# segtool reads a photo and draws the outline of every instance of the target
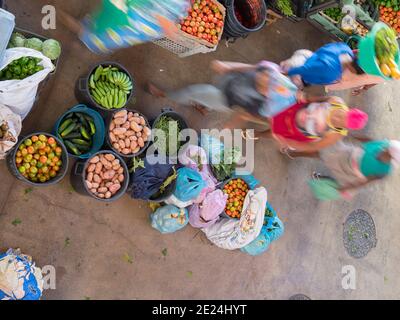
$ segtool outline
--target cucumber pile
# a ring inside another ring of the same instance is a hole
[[[126,73],[121,71],[116,67],[109,66],[104,68],[101,64],[89,78],[90,93],[93,99],[101,106],[108,109],[118,109],[124,107],[126,104],[130,93],[133,88],[132,82],[130,78]]]
[[[77,112],[71,112],[62,120],[58,130],[58,137],[62,139],[69,152],[74,155],[79,156],[83,154],[87,153],[91,150],[93,141],[93,137],[96,132],[96,128],[94,123],[93,118],[85,114]]]

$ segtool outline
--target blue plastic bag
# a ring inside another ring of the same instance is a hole
[[[268,250],[271,241],[267,233],[262,230],[259,236],[249,244],[246,246],[240,249],[243,252],[253,256],[261,255],[263,253]]]
[[[273,222],[271,226],[264,228],[266,229],[266,233],[269,237],[271,241],[272,242],[278,240],[284,233],[284,225],[282,221],[277,217],[275,217]]]
[[[265,215],[264,220],[264,224],[259,235],[256,239],[246,246],[240,249],[241,251],[250,255],[255,256],[260,255],[266,251],[267,251],[269,247],[272,242],[277,240],[283,235],[284,231],[284,226],[281,220],[277,216],[275,211],[269,203],[267,202],[266,206],[269,210],[273,217]]]
[[[188,210],[182,207],[182,209],[172,205],[168,205],[161,207],[154,212],[150,215],[151,223],[152,227],[157,230],[164,234],[173,233],[181,229],[187,225],[189,221]]]
[[[41,298],[43,290],[43,280],[41,270],[40,268],[36,267],[31,257],[23,254],[18,250],[9,249],[6,253],[2,254],[0,252],[0,289],[0,300],[38,300]]]
[[[224,149],[224,144],[218,139],[210,135],[206,134],[202,134],[201,137],[200,145],[205,151],[207,155],[209,162],[209,164],[217,164],[220,162],[221,154],[223,153]]]
[[[203,189],[207,186],[207,182],[203,180],[201,174],[195,170],[185,167],[179,169],[177,173],[178,175],[177,180],[176,189],[174,193],[175,197],[184,202],[189,201],[198,197]]]

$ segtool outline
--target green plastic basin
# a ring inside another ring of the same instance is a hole
[[[384,28],[391,28],[383,22],[377,22],[371,30],[365,37],[360,40],[358,47],[359,51],[358,56],[359,65],[365,73],[372,75],[379,76],[387,80],[393,79],[384,75],[380,70],[379,65],[376,58],[375,47],[375,38],[378,31]],[[397,65],[399,65],[400,58],[398,49],[394,59]]]

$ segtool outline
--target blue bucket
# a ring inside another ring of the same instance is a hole
[[[68,114],[77,112],[85,114],[93,118],[94,123],[96,128],[96,132],[93,138],[92,149],[88,153],[77,156],[69,152],[68,153],[70,156],[81,159],[86,159],[90,158],[93,154],[97,153],[102,147],[104,143],[105,137],[105,125],[104,120],[100,114],[96,111],[82,104],[80,104],[70,109],[61,116],[56,123],[53,130],[54,134],[60,139],[62,139],[58,132],[59,127],[63,120]]]

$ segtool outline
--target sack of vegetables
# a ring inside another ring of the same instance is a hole
[[[48,133],[40,132],[29,135],[21,140],[7,156],[7,164],[10,171],[16,178],[33,185],[40,186],[52,185],[60,181],[66,174],[68,167],[68,156],[66,148],[60,139]]]
[[[395,31],[384,23],[378,22],[366,36],[360,40],[358,47],[359,51],[358,56],[360,67],[368,74],[379,76],[387,80],[396,79],[400,79],[400,72],[398,68],[400,59],[399,52],[399,46],[396,37]]]
[[[20,115],[23,120],[31,109],[35,101],[39,83],[45,79],[49,73],[54,70],[54,66],[49,58],[45,56],[40,52],[27,48],[14,48],[12,49],[7,49],[4,58],[0,63],[0,91],[2,92],[0,96],[0,104],[6,105],[14,112]]]

